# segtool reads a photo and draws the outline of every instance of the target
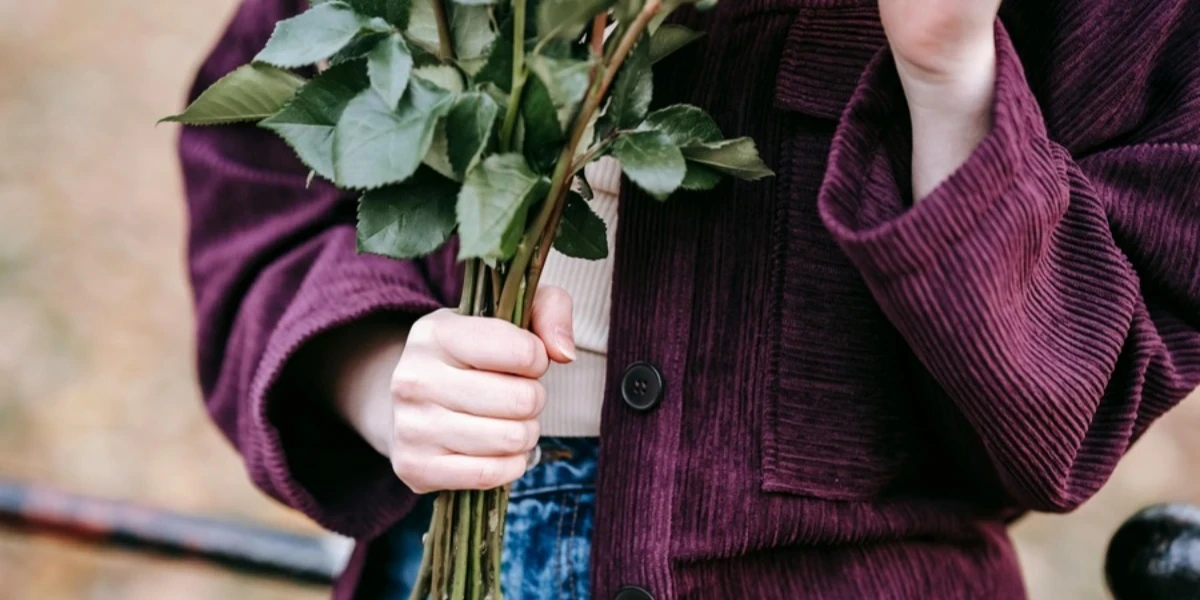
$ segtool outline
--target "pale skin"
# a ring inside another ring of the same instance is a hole
[[[543,288],[535,299],[531,333],[495,319],[461,316],[444,309],[416,320],[411,326],[373,323],[347,327],[325,340],[324,355],[337,357],[328,368],[337,411],[374,449],[389,458],[397,476],[418,494],[450,489],[486,489],[510,483],[526,472],[528,452],[536,445],[540,432],[538,418],[548,400],[539,380],[553,362],[568,363],[575,357],[570,298],[561,288]],[[994,27],[1000,0],[879,0],[879,9],[906,95],[913,127],[913,198],[922,201],[966,161],[991,128],[996,55]]]

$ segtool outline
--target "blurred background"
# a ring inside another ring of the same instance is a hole
[[[204,416],[193,376],[192,321],[183,265],[183,205],[174,149],[176,128],[153,125],[156,119],[179,108],[195,67],[230,15],[237,0],[177,2],[46,0],[0,0],[0,478],[35,480],[71,492],[139,502],[192,513],[247,520],[299,531],[315,531],[310,523],[269,501],[250,486],[237,457]],[[1105,491],[1074,515],[1026,517],[1014,530],[1033,600],[1089,600],[1106,598],[1101,571],[1104,546],[1121,521],[1143,506],[1162,501],[1200,502],[1200,400],[1194,397],[1160,423],[1135,447]],[[325,589],[236,574],[219,568],[86,545],[0,528],[0,596],[8,600],[142,599],[207,600],[326,599]]]

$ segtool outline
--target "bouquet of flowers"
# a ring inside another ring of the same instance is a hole
[[[249,63],[216,82],[182,113],[163,120],[195,126],[253,122],[280,135],[312,172],[343,189],[359,190],[357,236],[359,251],[407,260],[433,252],[457,234],[466,272],[460,309],[464,314],[497,317],[528,328],[532,298],[551,247],[572,258],[601,259],[608,253],[605,223],[589,208],[590,190],[582,171],[587,163],[607,154],[617,158],[625,175],[652,198],[665,200],[677,190],[710,190],[728,176],[752,181],[770,175],[750,138],[725,139],[714,121],[697,106],[675,105],[651,111],[653,64],[701,35],[663,20],[683,3],[708,9],[716,0],[314,0],[308,11],[279,23],[265,48]],[[508,490],[442,492],[437,498],[414,599],[499,600],[502,538]],[[311,80],[291,70],[319,66]]]

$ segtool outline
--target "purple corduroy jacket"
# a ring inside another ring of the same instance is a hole
[[[868,599],[1022,599],[1025,594],[1005,524],[1024,511],[1070,511],[1099,490],[1132,442],[1200,382],[1200,3],[1187,0],[1011,0],[1001,9],[994,128],[961,169],[922,202],[911,205],[909,167],[911,139],[904,96],[872,0],[724,0],[714,13],[678,17],[709,36],[658,67],[656,103],[692,102],[710,111],[728,136],[751,135],[778,177],[655,202],[626,187],[620,209],[593,552],[594,598],[607,599],[631,583],[659,598]],[[372,598],[380,554],[370,542],[407,514],[415,499],[388,467],[288,371],[289,361],[317,334],[371,314],[417,315],[456,302],[460,277],[451,250],[411,263],[355,254],[354,198],[318,181],[306,190],[306,170],[272,134],[248,126],[184,130],[181,144],[190,219],[190,268],[199,320],[199,375],[211,416],[244,456],[251,479],[267,493],[331,529],[363,540],[334,592],[337,599]],[[302,0],[246,0],[200,73],[193,95],[259,51],[277,21],[301,10]],[[660,405],[647,413],[623,404],[619,382],[627,364],[654,364],[666,382]]]

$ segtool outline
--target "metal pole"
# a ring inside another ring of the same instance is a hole
[[[126,547],[168,556],[197,558],[249,573],[280,577],[300,582],[328,584],[339,574],[346,562],[352,542],[339,536],[302,534],[258,525],[156,509],[125,502],[100,499],[58,491],[47,487],[0,479],[0,522],[33,532],[48,532],[98,544]]]

